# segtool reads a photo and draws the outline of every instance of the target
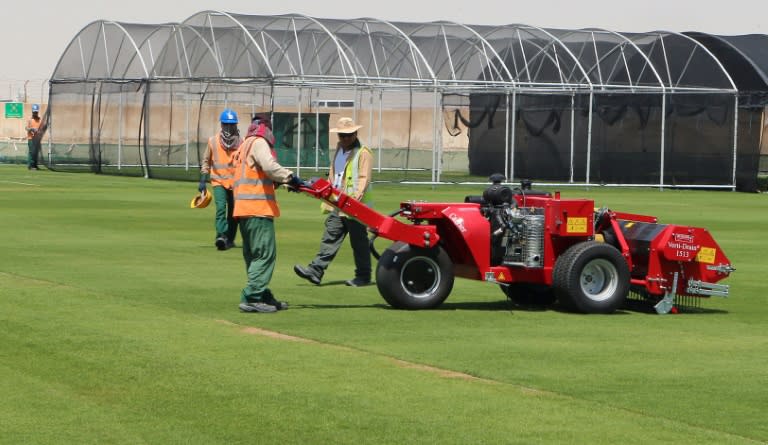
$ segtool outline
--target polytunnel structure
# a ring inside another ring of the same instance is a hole
[[[179,23],[152,25],[100,21],[89,24],[71,41],[51,77],[48,163],[54,168],[178,178],[197,178],[200,156],[218,127],[217,116],[225,106],[238,111],[242,132],[252,114],[270,112],[277,140],[275,148],[280,162],[306,176],[323,173],[335,144],[327,130],[340,116],[350,116],[363,125],[359,138],[375,151],[377,179],[428,181],[484,181],[485,176],[500,171],[511,182],[526,179],[562,184],[612,184],[733,188],[757,175],[751,166],[755,143],[740,144],[741,129],[762,116],[739,108],[739,87],[715,54],[696,38],[676,32],[623,33],[598,29],[566,30],[520,25],[489,26],[444,22],[412,23],[363,18],[349,20],[317,18],[302,15],[258,16],[204,10]]]

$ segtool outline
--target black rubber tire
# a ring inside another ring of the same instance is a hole
[[[392,307],[400,309],[430,309],[439,306],[450,294],[454,282],[453,263],[442,247],[436,247],[428,249],[415,247],[401,242],[395,242],[383,252],[378,262],[376,273],[376,284],[381,295]]]
[[[620,252],[614,247],[608,244],[591,241],[586,241],[574,245],[569,248],[557,259],[553,272],[553,288],[558,299],[564,307],[579,312],[604,314],[613,313],[625,303],[630,287],[630,272],[627,264]]]
[[[558,300],[552,288],[546,285],[529,283],[513,283],[508,285],[499,285],[503,292],[511,301],[520,306],[548,306],[553,304]]]

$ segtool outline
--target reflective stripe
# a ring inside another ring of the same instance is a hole
[[[237,200],[238,199],[253,200],[260,200],[275,201],[275,196],[273,195],[261,194],[245,194],[241,193],[236,195]]]
[[[260,179],[244,178],[242,177],[234,182],[235,187],[242,185],[269,186],[274,186],[273,180],[266,178]]]

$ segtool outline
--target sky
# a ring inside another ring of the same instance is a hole
[[[105,20],[120,22],[157,24],[183,21],[200,11],[213,10],[243,14],[263,15],[300,14],[321,18],[349,19],[367,17],[391,21],[424,22],[445,20],[468,24],[488,25],[523,24],[547,28],[577,29],[586,28],[601,28],[619,32],[674,31],[697,31],[719,35],[768,34],[768,3],[764,0],[737,0],[716,2],[700,0],[640,0],[632,2],[617,0],[553,0],[522,2],[511,0],[389,0],[376,2],[369,0],[280,0],[268,2],[237,0],[218,1],[192,0],[169,1],[147,0],[106,1],[82,0],[38,0],[30,3],[17,0],[3,0],[2,12],[4,17],[0,42],[0,52],[3,62],[0,66],[0,81],[37,80],[47,79],[52,75],[59,57],[78,32],[91,22]]]

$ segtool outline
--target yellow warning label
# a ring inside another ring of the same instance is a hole
[[[715,262],[716,250],[715,248],[706,247],[702,247],[696,256],[696,260],[701,263],[712,264]]]
[[[497,280],[502,281],[504,281],[506,279],[504,273],[502,272],[500,272],[498,276]]]
[[[567,233],[587,233],[587,217],[567,217]]]

